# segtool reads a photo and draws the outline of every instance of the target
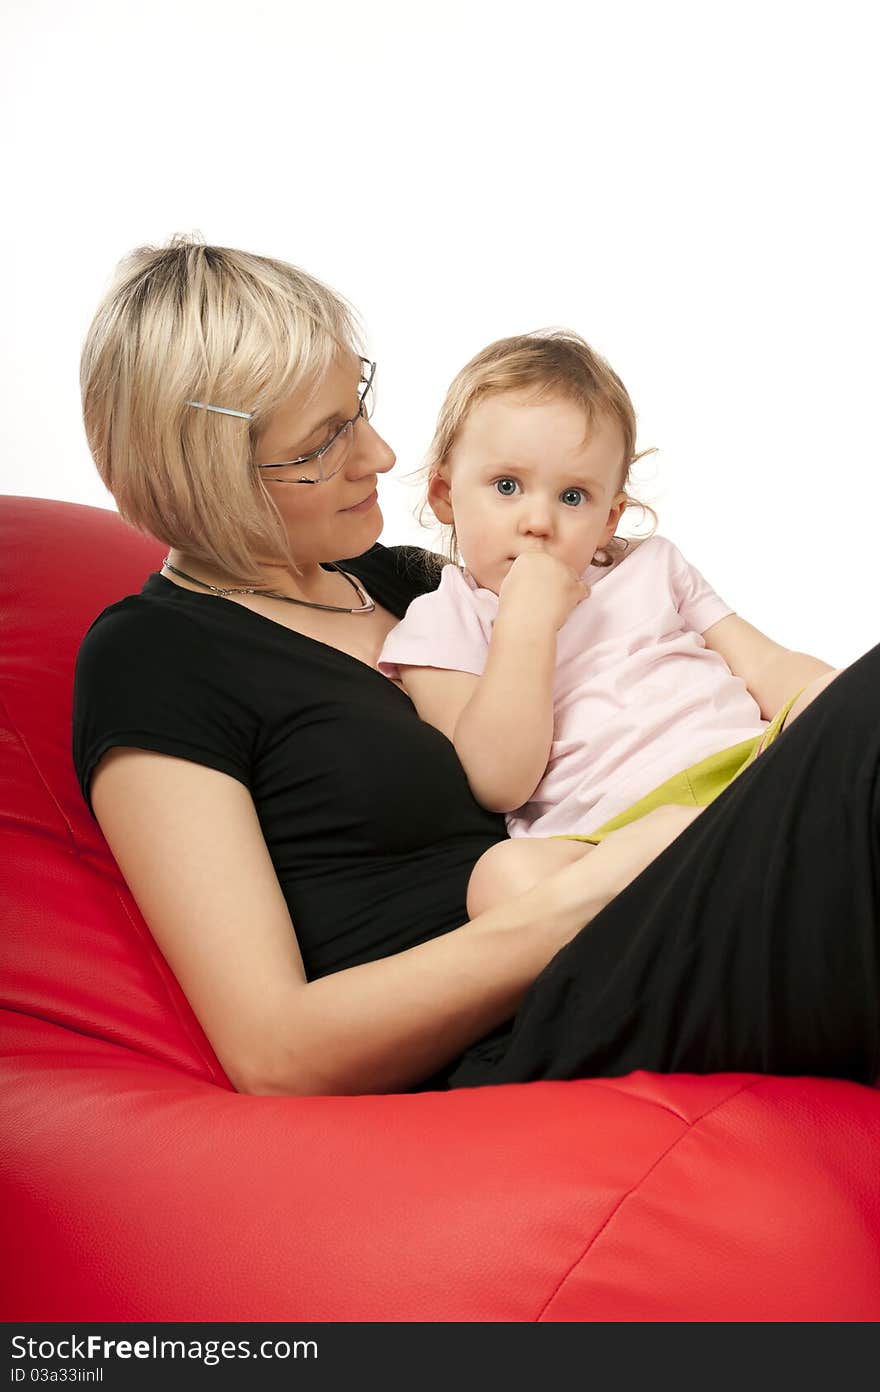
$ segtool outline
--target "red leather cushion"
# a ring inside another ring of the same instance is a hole
[[[0,584],[0,621],[4,635],[0,672],[4,716],[0,811],[9,827],[0,878],[0,894],[15,906],[3,935],[3,991],[10,1005],[87,1033],[120,1042],[200,1076],[222,1083],[225,1077],[186,1000],[153,941],[79,791],[71,760],[71,708],[73,668],[79,641],[104,605],[138,589],[163,556],[157,542],[135,535],[114,512],[43,500],[7,499],[0,513],[0,550],[4,572]]]
[[[0,499],[0,779],[2,956],[0,960],[0,1163],[4,1252],[2,1317],[8,1320],[875,1320],[880,1318],[880,1208],[875,1170],[880,1134],[880,1093],[848,1083],[800,1078],[656,1076],[498,1087],[435,1094],[313,1098],[251,1098],[232,1092],[204,1035],[133,904],[76,786],[69,753],[72,665],[79,639],[102,606],[138,587],[162,555],[156,543],[134,536],[112,512],[38,500]]]

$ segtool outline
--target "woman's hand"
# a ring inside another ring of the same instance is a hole
[[[609,848],[609,857],[615,857],[621,868],[620,889],[624,888],[684,831],[705,808],[669,804],[654,809],[635,821],[608,834],[596,849]]]
[[[574,910],[582,927],[605,907],[678,837],[704,809],[674,805],[667,805],[655,809],[628,825],[608,834],[598,846],[588,851],[574,863],[551,876],[545,883],[551,895],[554,907],[564,911],[563,918]],[[569,931],[563,941],[569,941],[575,934]]]

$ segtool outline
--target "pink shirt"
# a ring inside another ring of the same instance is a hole
[[[768,725],[743,681],[733,675],[722,657],[706,647],[701,634],[732,611],[670,541],[656,535],[639,544],[612,569],[590,567],[584,577],[592,592],[572,613],[558,634],[554,688],[554,738],[546,771],[529,802],[506,818],[510,836],[591,833],[671,776],[712,753],[760,734]],[[401,623],[387,636],[378,666],[389,677],[398,677],[398,665],[426,666],[482,674],[499,600],[455,565],[447,565],[437,590],[414,600]]]

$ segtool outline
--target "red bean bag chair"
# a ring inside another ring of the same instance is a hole
[[[2,1319],[10,1321],[870,1321],[880,1319],[880,1092],[846,1082],[750,1075],[660,1076],[550,1082],[424,1094],[270,1098],[236,1094],[146,926],[78,790],[70,756],[72,674],[78,642],[101,608],[139,586],[162,557],[158,543],[133,534],[113,512],[57,502],[10,498],[0,501],[0,817],[3,825],[0,1158],[4,1250]]]

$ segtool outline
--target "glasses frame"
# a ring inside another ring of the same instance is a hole
[[[360,379],[363,389],[360,393],[358,410],[353,416],[342,424],[325,444],[292,460],[275,463],[256,465],[260,470],[267,470],[300,465],[314,461],[318,464],[318,478],[281,479],[269,478],[266,482],[276,484],[303,484],[312,485],[325,482],[332,478],[344,467],[345,459],[331,473],[325,473],[321,462],[323,458],[333,446],[345,433],[353,430],[354,426],[359,419],[370,419],[365,405],[376,371],[376,363],[362,357],[359,361],[367,367],[367,375],[362,374]]]

